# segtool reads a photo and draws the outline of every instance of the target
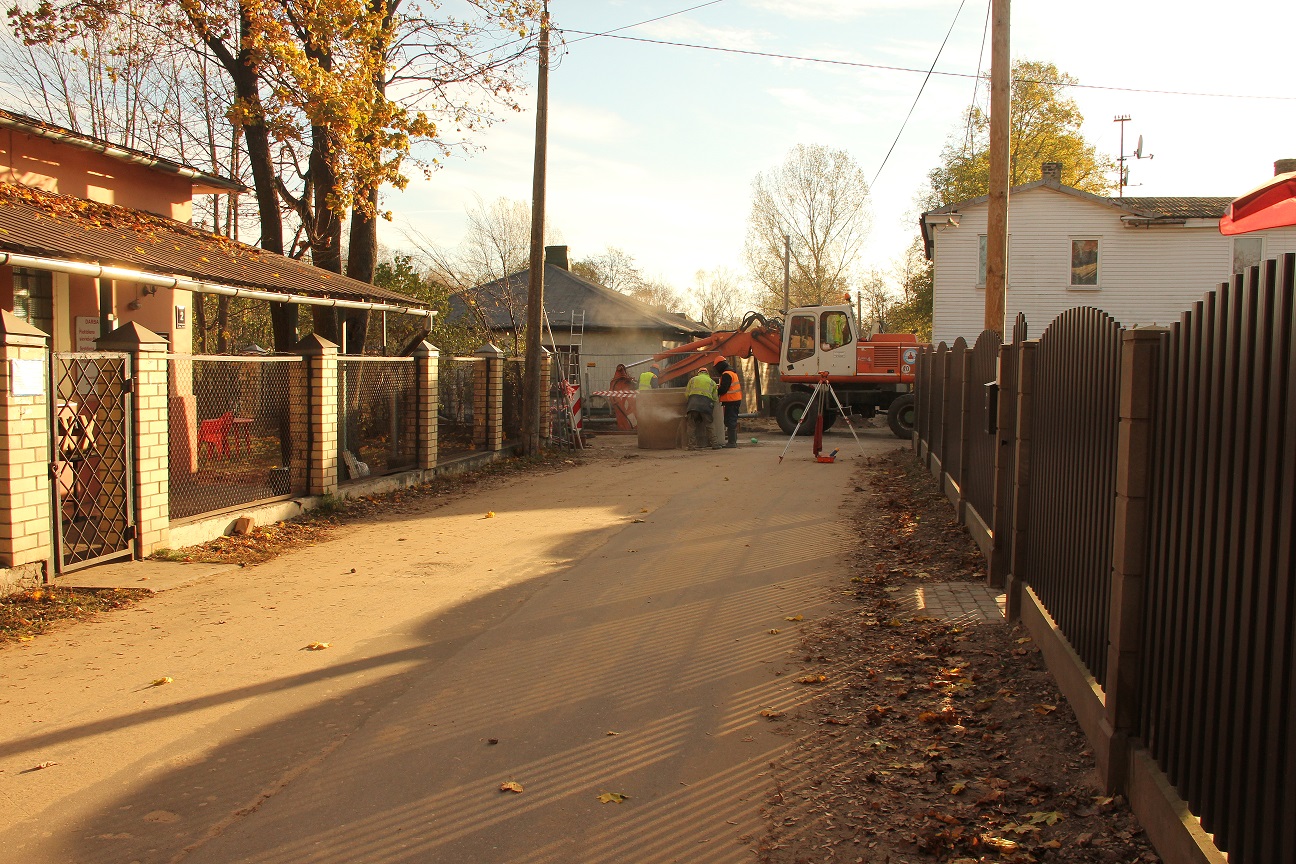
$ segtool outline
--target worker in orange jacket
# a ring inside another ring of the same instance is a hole
[[[723,410],[724,424],[726,431],[726,448],[736,448],[738,419],[742,402],[741,384],[737,373],[729,367],[726,361],[722,357],[715,365],[718,382],[718,398]]]

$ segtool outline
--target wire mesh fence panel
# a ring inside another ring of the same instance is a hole
[[[104,352],[52,354],[52,410],[54,435],[51,467],[58,531],[58,567],[61,572],[130,553],[133,535],[130,399],[126,384],[130,376],[130,355]]]
[[[438,377],[439,396],[437,441],[438,445],[438,462],[474,451],[474,424],[476,377],[478,364],[485,361],[474,358],[443,358],[440,363]]]
[[[648,364],[640,362],[647,359],[643,354],[582,354],[581,385],[583,389],[583,407],[586,414],[591,417],[610,417],[614,415],[613,399],[605,394],[613,389],[612,382],[617,375],[617,366],[628,366],[626,373],[631,381],[637,382],[639,374],[648,369]],[[641,365],[629,366],[636,363]]]
[[[522,437],[522,401],[524,386],[525,363],[523,358],[509,358],[504,362],[503,373],[503,406],[503,435],[506,442],[519,442]]]
[[[259,501],[305,493],[307,486],[307,458],[309,430],[305,363],[298,357],[227,357],[172,355],[168,359],[170,490],[170,519],[186,519]]]
[[[339,482],[347,482],[409,469],[417,464],[418,455],[416,371],[414,358],[373,358],[347,356],[338,359],[339,465]]]

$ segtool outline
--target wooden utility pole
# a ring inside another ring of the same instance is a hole
[[[546,184],[549,42],[549,17],[547,0],[545,1],[540,24],[538,52],[537,109],[534,161],[530,259],[526,328],[525,375],[523,385],[522,428],[524,455],[534,455],[540,451],[540,424],[543,394],[540,387],[541,325],[544,298],[543,285],[544,261],[544,215]]]
[[[1002,335],[1005,328],[1010,140],[1010,0],[992,0],[992,57],[991,68],[989,176],[985,310],[984,328]]]
[[[784,234],[783,279],[783,313],[786,315],[790,309],[790,301],[789,297],[790,291],[790,237]]]

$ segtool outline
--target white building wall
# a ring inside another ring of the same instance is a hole
[[[1124,325],[1166,325],[1178,320],[1183,311],[1230,276],[1233,238],[1220,235],[1213,220],[1198,220],[1187,226],[1128,227],[1120,220],[1124,212],[1042,186],[1012,197],[1009,215],[1009,285],[1006,304],[1008,330],[1019,311],[1025,314],[1031,338],[1038,337],[1059,313],[1079,305],[1101,308]],[[951,343],[961,335],[971,343],[983,328],[985,291],[978,285],[979,235],[986,233],[987,207],[983,204],[962,210],[958,226],[933,226],[934,299],[933,341]],[[1096,288],[1069,286],[1071,239],[1099,237],[1099,284]],[[1265,258],[1296,251],[1296,227],[1265,232]]]

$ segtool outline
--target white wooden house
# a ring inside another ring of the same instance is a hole
[[[1038,336],[1059,313],[1076,306],[1096,306],[1126,325],[1172,324],[1193,302],[1243,268],[1296,249],[1296,226],[1229,238],[1218,233],[1218,221],[1232,199],[1213,197],[1101,197],[1061,184],[1059,163],[1044,163],[1042,179],[1013,188],[1010,193],[1006,318],[1009,323],[1024,312],[1031,337]],[[960,336],[971,342],[983,328],[985,293],[985,249],[989,199],[982,197],[947,205],[921,214],[921,224],[927,255],[934,265],[933,342],[952,342]]]

